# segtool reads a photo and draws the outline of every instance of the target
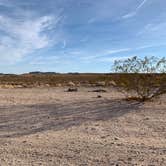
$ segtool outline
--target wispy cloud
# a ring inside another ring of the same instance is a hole
[[[144,5],[148,0],[143,0],[135,9],[135,10],[122,16],[123,19],[127,19],[132,17],[136,15],[138,12]]]
[[[22,1],[14,1],[4,0],[0,0],[0,6],[12,12],[0,12],[0,52],[1,63],[6,62],[13,63],[17,62],[23,58],[24,57],[36,51],[37,50],[46,48],[51,46],[60,40],[55,38],[59,35],[56,32],[57,25],[58,25],[62,18],[60,12],[57,12],[53,14],[43,14],[39,13],[39,10],[34,10],[33,8],[24,10],[25,7],[29,5],[30,4],[25,4],[25,6],[24,5]],[[49,34],[51,33],[49,32],[54,32],[54,36]],[[28,2],[33,5],[31,0],[31,2]]]
[[[109,56],[120,53],[125,52],[127,52],[131,50],[131,48],[124,48],[120,49],[114,49],[110,50],[112,49],[108,50],[102,51],[99,53],[96,54],[98,55],[93,55],[87,56],[85,52],[84,55],[86,56],[82,56],[81,59],[85,61],[90,61],[95,59],[99,59],[102,58],[100,59],[108,58],[108,56]]]
[[[82,0],[78,1],[70,0],[50,0],[46,1],[34,0],[30,0],[26,1],[22,0],[0,0],[0,62],[1,70],[3,70],[2,66],[5,66],[4,70],[12,71],[11,66],[16,67],[20,71],[26,67],[27,71],[33,69],[40,67],[50,68],[50,66],[61,69],[73,69],[74,65],[79,66],[80,70],[85,71],[85,70],[94,71],[95,67],[104,71],[108,66],[102,64],[106,62],[112,62],[116,59],[120,59],[128,56],[129,55],[143,55],[153,51],[159,56],[164,53],[165,47],[164,43],[166,36],[165,28],[166,30],[165,2],[162,0],[115,0],[99,0],[95,1],[89,0]],[[64,65],[68,63],[71,66]]]
[[[143,0],[141,4],[135,9],[138,10],[145,4],[147,0]]]
[[[150,36],[154,36],[157,35],[158,36],[162,35],[166,35],[165,31],[166,27],[166,22],[162,22],[158,23],[153,23],[145,25],[143,29],[137,33],[137,36],[143,35],[146,36],[144,35],[148,36],[146,35]]]
[[[11,62],[19,60],[26,55],[38,49],[41,49],[50,46],[52,42],[51,39],[45,32],[46,31],[51,28],[51,27],[55,21],[53,17],[51,16],[44,16],[33,19],[27,19],[23,20],[14,18],[10,18],[6,16],[0,15],[0,29],[1,33],[0,52],[1,58],[5,59],[9,61],[10,60]]]
[[[62,49],[65,49],[67,44],[66,40],[64,40],[62,44]]]
[[[130,48],[125,48],[108,50],[98,53],[96,54],[98,55],[89,55],[91,56],[86,55],[86,53],[82,54],[87,56],[83,56],[82,55],[81,60],[88,62],[88,63],[94,61],[94,60],[100,62],[114,62],[116,60],[124,59],[129,58],[133,56],[133,52],[142,50],[146,49],[159,47],[161,46],[165,46],[166,44],[166,43],[160,43],[156,44],[146,45]],[[118,54],[121,53],[126,53],[130,55],[124,55],[126,56],[120,55]]]
[[[135,50],[140,50],[150,48],[154,48],[164,46],[166,46],[166,41],[165,43],[161,43],[148,45],[141,46],[136,48]]]
[[[119,49],[111,50],[107,50],[105,54],[104,55],[116,54],[117,53],[129,51],[132,49],[130,48],[122,48],[124,49]]]

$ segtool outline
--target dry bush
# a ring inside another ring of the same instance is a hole
[[[55,87],[58,85],[67,86],[69,82],[73,82],[76,85],[80,85],[84,86],[91,85],[95,85],[100,83],[105,82],[108,84],[112,77],[111,75],[105,74],[96,74],[92,73],[78,74],[53,74],[47,73],[39,74],[36,73],[32,74],[14,75],[1,75],[0,78],[0,85],[7,85],[5,84],[14,85],[20,85],[24,87],[34,87],[42,85],[48,85],[51,87]]]
[[[126,60],[122,60],[116,61],[115,62],[113,67],[115,72],[119,73],[113,78],[119,88],[122,92],[126,93],[128,98],[142,100],[140,101],[144,101],[165,93],[166,93],[166,73],[165,75],[166,69],[166,59],[164,58],[159,59],[154,57],[149,57],[151,58],[145,57],[144,59],[136,58],[138,57],[134,57]]]

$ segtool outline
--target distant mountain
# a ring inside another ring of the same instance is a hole
[[[30,72],[27,74],[36,74],[34,75],[41,74],[39,75],[44,74],[51,75],[55,74],[59,74],[60,73],[52,72],[46,72],[34,71],[35,72]]]

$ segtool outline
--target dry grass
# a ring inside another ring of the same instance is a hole
[[[60,84],[63,86],[67,85],[70,82],[72,82],[76,84],[77,85],[84,85],[95,84],[99,82],[104,81],[107,83],[111,80],[111,76],[106,74],[24,74],[22,75],[4,75],[0,76],[0,84],[3,85],[21,85],[24,87],[29,87],[44,86],[48,85],[52,87],[54,87]]]

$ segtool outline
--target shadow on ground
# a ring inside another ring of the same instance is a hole
[[[57,131],[59,130],[66,129],[72,126],[76,126],[81,124],[87,121],[99,121],[99,120],[103,121],[108,120],[112,118],[121,116],[131,111],[135,111],[140,109],[141,104],[137,102],[130,102],[119,100],[95,100],[97,101],[83,102],[79,102],[64,104],[63,105],[59,104],[54,104],[28,105],[24,105],[18,106],[20,105],[5,107],[0,107],[0,138],[15,137],[37,133],[42,131],[53,130]]]

